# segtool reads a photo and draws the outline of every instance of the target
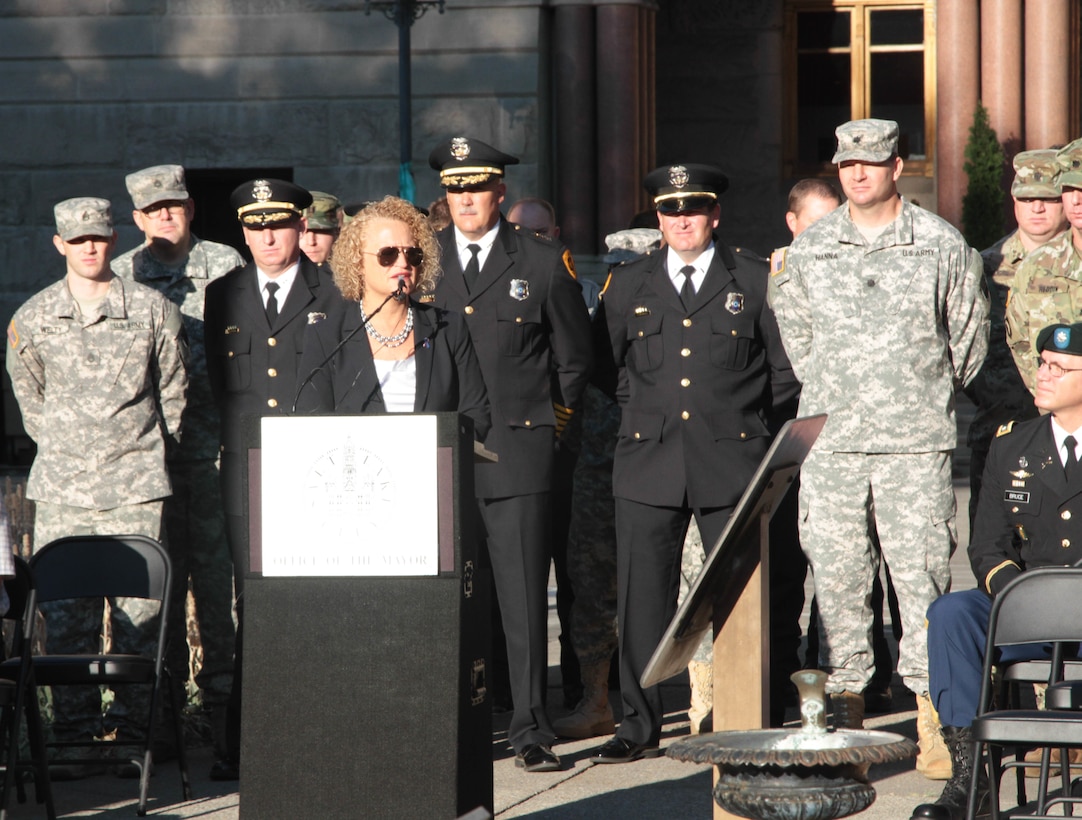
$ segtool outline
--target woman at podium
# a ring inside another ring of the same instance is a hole
[[[426,217],[409,202],[390,196],[366,206],[342,231],[332,249],[330,261],[340,298],[330,300],[326,313],[309,313],[299,374],[305,374],[293,408],[299,413],[369,414],[391,412],[458,412],[473,419],[475,437],[482,442],[490,427],[489,401],[478,362],[463,317],[426,303],[424,294],[431,294],[441,275],[438,243]]]

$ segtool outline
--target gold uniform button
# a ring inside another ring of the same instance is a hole
[[[464,308],[464,312],[468,315],[472,315],[474,311],[474,309],[472,305],[468,305]]]
[[[681,413],[681,418],[684,420],[688,420],[690,417],[690,413],[686,410]]]
[[[1064,548],[1069,548],[1071,544],[1070,540],[1065,538],[1061,541],[1061,546]]]
[[[637,335],[641,338],[644,336],[644,332],[640,330]]]
[[[278,374],[276,369],[274,368],[269,368],[267,372],[268,376],[272,378],[276,377]]]
[[[278,405],[277,399],[271,398],[267,401],[268,406],[272,408],[276,408]]]
[[[739,435],[740,439],[744,440],[745,439],[747,438],[747,433],[742,431]]]
[[[274,347],[277,345],[277,341],[275,337],[270,337],[267,342],[270,347]]]
[[[229,351],[227,354],[227,357],[230,358],[234,357],[234,353],[233,351]]]
[[[524,421],[524,426],[529,427],[533,424],[532,423],[531,420],[528,419]]]
[[[1072,516],[1071,510],[1064,510],[1061,514],[1061,519],[1066,520],[1070,520]]]
[[[637,439],[637,440],[641,438],[641,434],[639,432],[635,432],[633,435],[633,438]]]
[[[684,327],[688,327],[692,326],[692,320],[689,318],[685,318],[681,321]]]
[[[1013,513],[1017,513],[1019,512],[1019,508],[1017,506],[1013,506],[1011,512]]]
[[[688,348],[685,348],[681,349],[680,354],[683,357],[687,357],[691,355],[691,350]]]
[[[522,317],[516,317],[515,319],[515,323],[520,324],[523,322]]]
[[[731,329],[731,336],[737,336],[737,330],[733,329],[732,331]]]
[[[691,382],[689,378],[685,378],[681,379],[680,383],[682,387],[686,387],[690,386]]]

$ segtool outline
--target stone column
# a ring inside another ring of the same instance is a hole
[[[1070,79],[1068,75],[1070,60],[1070,0],[1042,0],[1025,4],[1025,144],[1027,149],[1047,148],[1054,144],[1065,143],[1070,140]]]
[[[961,224],[962,201],[967,183],[964,167],[964,151],[978,98],[979,44],[979,13],[977,0],[952,0],[936,4],[937,56],[937,210],[939,215],[957,227]]]
[[[554,110],[556,155],[555,206],[562,239],[576,254],[593,254],[598,252],[599,243],[597,221],[598,187],[596,97],[595,19],[593,5],[588,3],[559,5],[555,8],[553,38],[555,90]]]
[[[1021,149],[1023,133],[1022,106],[1023,97],[1022,80],[1023,21],[1022,0],[983,0],[981,7],[981,52],[980,97],[989,112],[989,119],[1009,159]]]

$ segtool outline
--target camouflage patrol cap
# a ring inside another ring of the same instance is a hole
[[[1020,152],[1014,157],[1013,164],[1015,175],[1011,189],[1012,196],[1017,198],[1048,199],[1059,199],[1060,190],[1056,182],[1056,176],[1059,171],[1056,159],[1056,151],[1051,149],[1043,149]]]
[[[847,122],[837,127],[835,133],[838,140],[838,148],[832,160],[834,164],[848,161],[871,162],[886,162],[897,154],[898,147],[899,127],[897,122],[891,120],[871,119],[861,119]]]
[[[82,236],[111,237],[113,233],[113,222],[110,202],[106,199],[87,197],[80,197],[62,201],[54,206],[54,211],[57,233],[63,241],[69,241]]]
[[[1037,351],[1049,350],[1066,354],[1082,356],[1082,323],[1070,324],[1057,323],[1046,327],[1039,332],[1037,339]]]
[[[127,175],[125,179],[126,187],[136,209],[142,210],[155,203],[175,200],[184,201],[190,198],[186,187],[184,167],[177,165],[160,165],[147,168]]]
[[[311,191],[312,203],[304,212],[309,230],[316,230],[329,231],[338,230],[340,226],[339,218],[341,204],[337,197],[328,193],[316,191]]]
[[[1057,182],[1061,191],[1063,187],[1077,188],[1082,189],[1082,139],[1076,139],[1057,151],[1056,158],[1060,173]]]
[[[506,166],[520,163],[518,159],[474,138],[458,136],[443,141],[430,152],[429,163],[431,168],[440,171],[440,182],[443,187],[452,187],[481,185],[495,178],[502,178]]]

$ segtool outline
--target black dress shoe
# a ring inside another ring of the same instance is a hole
[[[209,779],[213,781],[239,781],[239,763],[224,759],[218,759],[212,766],[209,773]]]
[[[657,744],[639,744],[617,737],[615,737],[593,751],[590,759],[595,763],[624,763],[646,758],[657,758],[660,754],[660,750]]]
[[[530,744],[517,754],[515,761],[517,767],[529,772],[559,771],[561,767],[561,761],[548,745],[540,744]]]

